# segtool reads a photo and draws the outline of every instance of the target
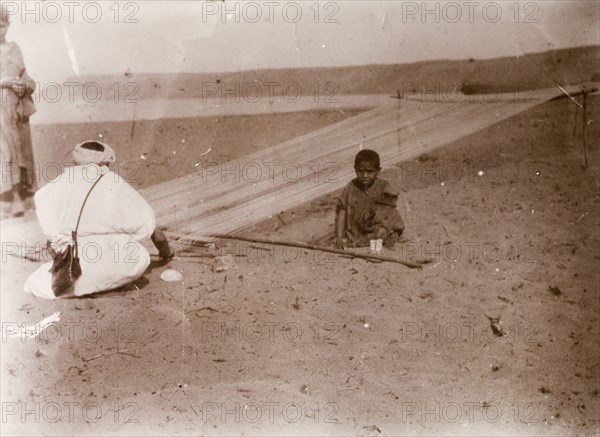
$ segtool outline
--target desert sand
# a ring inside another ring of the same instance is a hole
[[[599,432],[600,341],[599,304],[599,197],[598,96],[589,96],[588,168],[583,170],[581,112],[566,98],[551,101],[410,162],[385,167],[382,176],[401,187],[399,209],[407,226],[402,242],[382,254],[410,261],[430,261],[421,269],[409,269],[399,264],[371,262],[312,251],[223,240],[215,248],[189,247],[165,267],[155,262],[144,277],[128,288],[81,299],[46,301],[22,293],[25,279],[40,263],[2,252],[2,430],[7,435],[595,435]],[[135,135],[130,137],[131,123],[37,126],[33,133],[40,160],[93,132],[115,143],[120,159],[131,162],[148,153],[131,180],[139,188],[190,172],[193,153],[180,140],[206,150],[219,138],[218,160],[230,160],[343,119],[358,112],[336,110],[220,118],[175,119],[138,122]],[[332,195],[296,208],[243,232],[244,236],[324,243],[332,230],[336,198]],[[24,220],[2,222],[3,243],[39,240],[31,211]],[[35,339],[5,335],[21,323],[31,325],[59,311],[62,319]],[[168,268],[182,272],[181,282],[163,282],[159,276]]]

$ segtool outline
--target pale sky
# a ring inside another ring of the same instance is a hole
[[[21,45],[30,75],[40,81],[61,81],[77,74],[120,74],[127,70],[136,73],[212,72],[270,68],[307,67],[405,63],[437,59],[489,58],[522,54],[569,47],[599,44],[600,1],[546,1],[530,2],[500,1],[429,2],[371,1],[246,1],[242,2],[168,1],[145,1],[132,2],[50,1],[3,1],[16,12],[7,38]],[[30,13],[23,16],[25,6]]]

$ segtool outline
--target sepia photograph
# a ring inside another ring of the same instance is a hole
[[[600,436],[600,2],[594,0],[405,1],[401,0],[0,0],[0,141],[1,145],[0,222],[0,436]]]

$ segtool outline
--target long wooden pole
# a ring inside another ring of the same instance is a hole
[[[241,237],[222,234],[215,234],[215,238],[235,240],[263,244],[286,246],[331,253],[369,260],[373,260],[397,263],[413,269],[421,269],[423,264],[414,263],[400,260],[394,258],[369,254],[360,254],[343,250],[301,243],[281,241],[277,241],[262,239]]]

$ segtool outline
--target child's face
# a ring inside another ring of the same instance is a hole
[[[371,186],[378,176],[380,169],[375,164],[368,162],[359,162],[355,167],[356,176],[361,185],[365,187]]]

